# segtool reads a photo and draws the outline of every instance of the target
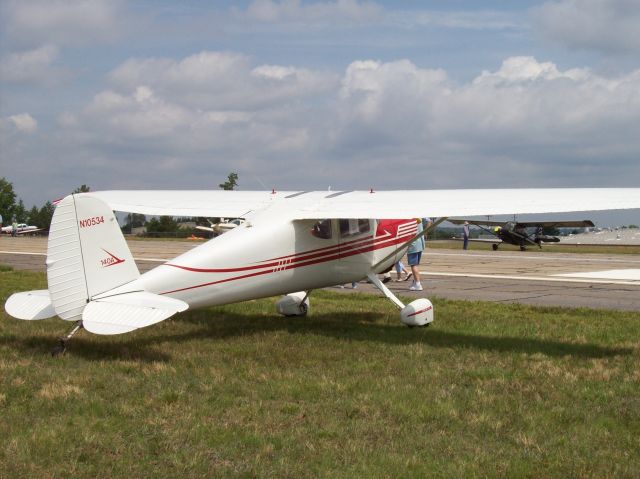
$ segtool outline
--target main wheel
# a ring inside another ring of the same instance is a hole
[[[66,349],[66,344],[62,341],[60,341],[58,345],[53,348],[52,347],[51,353],[52,357],[56,357],[61,355],[65,353]]]
[[[306,316],[308,312],[308,308],[307,304],[303,302],[304,303],[300,303],[299,308],[300,312],[302,316]]]

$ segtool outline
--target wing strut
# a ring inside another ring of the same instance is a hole
[[[397,251],[403,248],[417,239],[421,238],[434,229],[443,222],[447,220],[447,217],[440,217],[434,221],[426,228],[421,232],[416,235],[407,241],[397,248],[392,252],[386,256],[372,267],[372,271],[377,271],[378,268],[397,253]]]

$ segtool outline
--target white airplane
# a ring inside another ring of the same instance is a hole
[[[387,270],[402,257],[410,243],[418,237],[415,218],[433,217],[431,229],[450,216],[550,213],[640,208],[640,188],[614,188],[610,189],[555,189],[459,190],[296,192],[224,191],[106,191],[70,195],[58,203],[51,223],[46,261],[48,290],[14,293],[5,303],[7,313],[19,319],[36,320],[56,316],[75,323],[73,330],[63,338],[54,353],[63,352],[67,341],[81,328],[96,334],[120,334],[157,323],[185,310],[284,294],[276,304],[278,312],[285,315],[305,315],[309,309],[309,295],[312,290],[367,278],[400,309],[400,320],[408,326],[424,326],[433,321],[433,306],[427,298],[420,298],[405,305],[378,278],[377,273]],[[153,215],[246,218],[241,225],[141,275],[120,230],[113,210]]]
[[[229,231],[235,228],[243,223],[245,219],[238,218],[227,220],[226,221],[223,217],[220,222],[216,223],[210,222],[210,227],[199,225],[195,227],[196,229],[207,232],[212,233],[216,235],[220,235]]]
[[[27,225],[26,223],[18,223],[17,226],[16,234],[23,234],[34,233],[42,230],[36,226]],[[3,234],[13,234],[13,225],[9,225],[1,228]]]

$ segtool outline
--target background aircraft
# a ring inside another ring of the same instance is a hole
[[[216,236],[222,234],[231,230],[242,224],[244,221],[244,219],[240,218],[231,219],[227,220],[222,217],[220,222],[214,223],[209,221],[210,226],[196,225],[195,229],[211,233]]]
[[[541,248],[543,242],[558,242],[561,240],[556,236],[544,234],[544,228],[573,227],[593,227],[594,225],[590,220],[574,221],[534,221],[530,222],[508,221],[504,222],[496,221],[485,221],[466,219],[448,219],[452,224],[460,225],[466,222],[479,227],[483,230],[495,236],[495,239],[470,238],[469,241],[491,243],[493,251],[497,250],[500,244],[505,243],[519,246],[521,251],[525,251],[528,246],[537,246]],[[453,237],[457,240],[462,240],[462,238]]]
[[[427,325],[433,321],[433,306],[427,298],[419,298],[406,305],[379,280],[378,273],[388,270],[404,255],[409,244],[451,216],[465,216],[640,208],[640,188],[592,189],[360,191],[299,191],[295,192],[233,191],[112,191],[71,194],[58,203],[51,223],[46,261],[48,289],[13,294],[4,305],[7,313],[19,319],[36,320],[56,316],[76,324],[54,352],[63,352],[68,339],[82,328],[96,334],[120,334],[157,323],[185,310],[285,294],[276,304],[277,311],[284,315],[305,315],[309,308],[309,296],[313,290],[368,278],[400,311],[400,320],[410,327]],[[140,274],[112,210],[151,215],[246,218],[244,223],[145,273]],[[433,224],[418,234],[416,218],[434,217]]]
[[[33,233],[43,230],[35,226],[28,225],[24,223],[18,223],[16,234],[26,234]],[[2,228],[2,234],[13,234],[13,225],[9,225]]]

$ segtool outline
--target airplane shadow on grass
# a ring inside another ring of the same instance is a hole
[[[581,358],[600,358],[632,354],[632,348],[602,346],[595,344],[583,344],[526,337],[500,336],[488,336],[444,331],[435,326],[423,329],[410,329],[399,324],[380,324],[380,314],[373,312],[348,312],[325,314],[314,314],[308,317],[282,317],[278,315],[223,313],[201,310],[176,316],[164,325],[173,331],[168,331],[160,326],[145,328],[128,335],[109,337],[98,337],[82,332],[71,340],[68,349],[69,353],[91,360],[117,360],[130,359],[148,362],[159,361],[170,361],[175,353],[162,350],[162,343],[178,344],[207,339],[214,341],[281,331],[286,331],[292,335],[317,335],[351,341],[369,341],[385,343],[391,346],[421,343],[436,348],[473,349],[486,351],[524,353],[531,354],[539,353],[553,357],[570,356]],[[26,352],[40,354],[47,352],[56,344],[54,338],[40,335],[32,337],[7,336],[0,339],[0,343],[19,348]],[[174,332],[182,323],[188,330],[184,332]]]
[[[91,336],[81,332],[69,342],[67,350],[70,355],[79,356],[89,360],[134,360],[146,362],[163,362],[172,360],[171,355],[149,346],[151,342],[145,340],[146,345],[132,337],[130,342],[124,341],[105,341],[95,340],[96,336]],[[48,355],[57,343],[56,336],[37,336],[27,337],[5,336],[0,339],[0,344],[12,348],[17,348],[27,354],[37,356]]]
[[[572,356],[586,358],[598,358],[628,355],[634,351],[630,348],[601,346],[596,344],[582,344],[533,338],[505,336],[488,336],[473,334],[465,334],[440,330],[437,325],[426,328],[411,328],[398,324],[375,324],[381,319],[378,313],[345,313],[334,314],[318,314],[308,318],[286,318],[276,317],[270,321],[263,319],[265,324],[254,332],[261,332],[272,329],[285,329],[293,334],[313,334],[357,341],[372,341],[386,343],[392,345],[403,345],[417,343],[422,343],[435,348],[469,348],[488,351],[524,353],[532,354],[541,353],[550,356]],[[287,324],[279,325],[284,320]]]
[[[225,313],[217,317],[204,314],[187,314],[176,317],[174,321],[197,325],[199,328],[183,334],[155,337],[156,341],[187,341],[207,338],[219,340],[234,337],[255,335],[273,331],[286,331],[293,335],[317,335],[354,341],[370,341],[386,343],[390,345],[403,345],[417,343],[423,343],[434,348],[469,348],[488,351],[524,353],[532,354],[541,353],[550,356],[572,356],[584,358],[600,358],[632,354],[632,348],[602,346],[595,344],[582,344],[533,338],[504,336],[486,336],[474,334],[464,334],[439,330],[437,326],[421,329],[411,329],[401,325],[379,323],[381,314],[373,312],[317,314],[305,318],[295,317],[284,318],[277,315],[261,315]]]

